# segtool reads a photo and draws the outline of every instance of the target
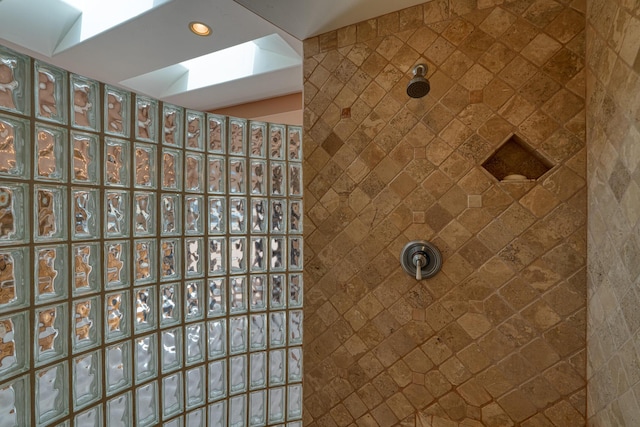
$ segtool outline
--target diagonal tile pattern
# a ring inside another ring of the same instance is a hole
[[[463,0],[436,0],[305,40],[305,252],[305,426],[403,426],[436,425],[495,426],[580,426],[586,422],[586,195],[584,7],[582,2]],[[536,181],[499,182],[480,165],[514,133],[556,166]],[[401,247],[411,239],[429,239],[441,249],[445,260],[441,274],[419,283],[402,271],[398,259]],[[432,92],[422,99],[409,99],[405,92],[414,64],[426,62]],[[639,185],[629,167],[628,188]],[[601,184],[605,185],[612,172],[608,170]]]

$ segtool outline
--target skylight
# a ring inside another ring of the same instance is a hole
[[[111,0],[106,2],[91,0],[59,0],[78,10],[81,14],[72,27],[65,35],[61,42],[56,47],[56,53],[60,52],[134,18],[148,11],[173,0]]]

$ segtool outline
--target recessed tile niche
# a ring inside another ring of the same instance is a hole
[[[552,168],[553,164],[538,153],[521,138],[514,134],[509,137],[496,151],[483,162],[482,167],[500,181],[523,180],[528,179],[535,180],[539,178]]]

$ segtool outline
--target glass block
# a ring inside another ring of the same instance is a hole
[[[124,287],[129,284],[130,252],[129,241],[109,241],[105,243],[104,251],[105,253],[105,289]]]
[[[104,121],[105,127],[104,132],[110,134],[126,137],[129,137],[130,121],[130,94],[105,84],[104,104]]]
[[[36,156],[34,156],[34,175],[35,179],[40,180],[60,182],[66,182],[67,177],[67,173],[68,134],[66,129],[37,123],[35,125],[35,144]]]
[[[293,310],[289,312],[289,345],[301,345],[303,337],[303,310]]]
[[[67,220],[68,216],[67,195],[67,189],[63,187],[52,187],[35,185],[34,189],[36,200],[36,209],[34,212],[34,239],[36,242],[45,241],[57,241],[65,239],[67,235]],[[2,218],[0,218],[0,236],[5,228],[9,228],[11,224],[2,222]],[[2,206],[2,194],[4,187],[0,187],[0,209]],[[13,199],[9,194],[7,204],[13,205]],[[5,218],[12,213],[5,208],[4,213]]]
[[[286,313],[283,311],[279,312],[270,312],[269,333],[269,341],[270,347],[278,347],[286,345]]]
[[[26,219],[28,212],[25,196],[29,194],[28,185],[24,184],[11,185],[3,182],[0,186],[0,245],[7,244],[15,244],[25,242],[28,237],[28,222]]]
[[[278,196],[282,197],[286,196],[286,167],[285,163],[281,162],[276,162],[272,161],[270,164],[270,196]]]
[[[0,176],[28,179],[30,176],[30,146],[30,124],[28,120],[21,119],[0,115]],[[2,108],[2,98],[5,93],[0,89],[0,108]],[[0,49],[0,71],[3,67],[1,60],[2,51]],[[0,83],[1,88],[3,83]]]
[[[202,404],[205,402],[205,385],[202,381],[206,378],[204,366],[199,366],[186,371],[185,380],[186,402],[186,408],[188,409],[193,408]]]
[[[67,124],[67,117],[66,113],[67,103],[67,72],[56,67],[35,60],[34,63],[34,74],[35,86],[34,90],[35,98],[35,114],[37,118],[63,124]]]
[[[283,271],[286,267],[285,263],[286,251],[286,241],[284,237],[272,237],[270,240],[270,257],[271,255],[270,270],[273,271]]]
[[[180,246],[181,240],[176,238],[177,239],[165,239],[161,240],[161,271],[160,276],[161,280],[175,280],[181,277],[179,264],[180,256]]]
[[[185,320],[189,321],[201,319],[204,317],[203,303],[204,289],[204,284],[202,280],[186,281],[185,288]]]
[[[99,331],[100,311],[100,300],[98,295],[90,298],[81,299],[73,302],[73,319],[72,323],[73,333],[73,352],[77,353],[96,346],[100,343],[101,339]]]
[[[135,339],[134,358],[135,375],[136,383],[139,383],[149,378],[155,378],[157,375],[157,351],[159,350],[157,340],[156,333]]]
[[[136,95],[136,101],[137,119],[135,127],[135,138],[142,141],[157,142],[158,140],[158,125],[157,121],[158,113],[158,106],[156,100],[147,97]]]
[[[157,382],[153,381],[141,386],[136,389],[136,412],[137,426],[145,426],[156,425],[159,419],[158,408],[158,397]]]
[[[225,209],[225,199],[221,197],[209,197],[209,234],[224,234],[226,229],[225,224],[226,220]]]
[[[71,118],[70,122],[73,127],[95,131],[100,131],[100,90],[98,81],[91,80],[75,74],[70,74],[70,96],[73,101],[70,111],[71,113]]]
[[[226,407],[227,401],[224,400],[219,402],[209,405],[208,409],[209,427],[227,427],[227,409]]]
[[[121,187],[129,185],[129,142],[112,138],[105,138],[104,163],[105,161],[104,177],[105,185],[112,186],[117,186]]]
[[[266,426],[266,390],[261,390],[250,393],[249,398],[249,426]]]
[[[187,153],[185,156],[185,191],[192,192],[204,193],[204,178],[205,170],[204,155],[197,153]]]
[[[185,238],[185,277],[201,277],[204,273],[202,251],[205,249],[202,238]]]
[[[251,257],[250,270],[253,272],[261,272],[266,271],[267,267],[267,263],[265,258],[267,250],[267,237],[251,237]]]
[[[73,211],[73,218],[72,239],[94,239],[100,237],[98,218],[99,218],[99,190],[73,188],[71,191],[71,200]]]
[[[165,330],[161,332],[162,342],[161,353],[162,371],[163,373],[170,372],[182,367],[182,335],[180,327],[173,329]]]
[[[73,381],[72,385],[74,408],[76,410],[96,401],[100,399],[102,392],[101,369],[102,365],[99,351],[85,354],[73,359],[72,368]]]
[[[132,383],[131,348],[130,341],[125,341],[105,348],[105,374],[106,394],[111,395],[119,391],[130,387]]]
[[[241,355],[229,358],[230,371],[229,386],[229,390],[230,394],[236,394],[247,390],[247,362],[246,355]]]
[[[230,206],[230,218],[229,231],[234,234],[246,234],[246,199],[242,198],[231,198],[229,202]]]
[[[267,282],[266,276],[262,275],[252,275],[250,279],[251,283],[251,298],[250,305],[251,311],[262,311],[266,309],[266,299],[265,295],[267,290],[266,288]]]
[[[70,391],[68,381],[68,366],[66,361],[59,364],[45,368],[35,373],[35,384],[36,422],[40,425],[45,423],[49,423],[69,413],[68,402],[67,396]]]
[[[99,144],[98,135],[88,134],[75,131],[71,131],[71,144],[72,168],[71,181],[75,183],[96,185],[100,183],[100,165],[98,161],[99,155]]]
[[[229,399],[229,427],[244,427],[246,424],[245,420],[247,412],[247,402],[246,395],[241,395],[235,396]]]
[[[266,199],[257,199],[251,198],[251,233],[257,233],[259,234],[268,232],[267,231],[268,203]]]
[[[208,317],[215,317],[222,316],[226,314],[225,284],[225,280],[223,277],[218,279],[209,279],[208,282],[209,291],[208,293],[209,297],[208,304]]]
[[[302,233],[303,229],[302,225],[303,221],[303,215],[302,200],[289,200],[289,232],[294,233]]]
[[[64,267],[67,263],[67,245],[58,245],[56,246],[39,246],[35,248],[34,255],[36,259],[34,269],[35,269],[34,276],[37,277],[37,286],[35,290],[36,302],[41,303],[63,297],[67,295],[68,289],[67,275],[68,271]]]
[[[266,169],[266,161],[252,160],[250,164],[251,180],[251,188],[250,193],[253,195],[266,195],[266,186],[267,184],[265,175]]]
[[[155,281],[156,277],[157,266],[155,257],[156,253],[155,240],[136,240],[134,243],[134,257],[135,267],[134,271],[135,275],[135,284],[141,284]]]
[[[157,308],[156,289],[153,285],[148,287],[135,288],[134,293],[134,302],[136,314],[135,313],[134,330],[137,333],[156,328],[156,318]]]
[[[267,124],[263,122],[256,122],[252,121],[250,124],[250,151],[249,155],[252,157],[261,158],[266,158],[266,148]]]
[[[56,425],[56,427],[70,427],[71,425],[71,421],[69,420],[67,420],[63,422]]]
[[[302,368],[303,362],[303,356],[302,347],[294,347],[289,349],[288,366],[288,376],[289,382],[295,382],[302,381],[302,376],[303,372]]]
[[[210,359],[216,359],[226,355],[226,319],[219,319],[208,322],[208,350]]]
[[[74,274],[73,281],[72,294],[77,295],[85,293],[98,291],[101,284],[100,281],[101,276],[100,271],[100,252],[99,243],[84,243],[72,245],[72,266]]]
[[[208,156],[208,185],[209,193],[218,194],[224,194],[226,190],[225,181],[225,159],[221,157]]]
[[[270,275],[270,298],[269,307],[272,309],[281,309],[286,307],[285,284],[285,276],[281,274]]]
[[[220,360],[209,363],[209,373],[208,377],[209,383],[209,401],[213,401],[218,400],[226,396],[227,385],[226,379],[227,375],[226,364],[226,360]]]
[[[16,247],[12,248],[0,248],[0,312],[27,306],[29,303],[29,290],[31,286],[29,271],[29,248],[25,247]]]
[[[268,419],[270,423],[279,422],[283,422],[285,417],[285,389],[286,388],[282,387],[275,388],[269,389],[269,411]]]
[[[289,277],[289,307],[293,308],[302,307],[303,303],[303,278],[302,274],[290,274]]]
[[[296,163],[289,163],[289,196],[294,197],[301,197],[302,195],[303,182],[302,179],[302,164]]]
[[[156,193],[136,192],[134,195],[135,218],[134,225],[134,236],[150,236],[155,235],[156,231]]]
[[[293,422],[287,423],[287,427],[301,427],[303,426],[302,421],[297,421]]]
[[[303,395],[302,384],[297,384],[288,386],[287,401],[287,418],[290,420],[294,419],[298,419],[302,417],[302,407],[303,409],[302,399]]]
[[[270,231],[275,234],[284,233],[286,230],[286,200],[280,199],[271,200]]]
[[[125,237],[129,237],[129,218],[128,218],[130,210],[129,203],[129,198],[130,194],[128,192],[119,190],[105,190],[105,220],[104,224],[105,232],[105,236],[109,238]]]
[[[285,132],[285,126],[277,124],[269,124],[269,130],[268,128],[269,136],[269,155],[270,159],[277,159],[284,160],[284,150],[283,139]]]
[[[163,194],[161,198],[161,235],[179,235],[181,231],[180,223],[181,225],[180,209],[181,203],[180,196],[175,194]]]
[[[19,54],[0,45],[0,109],[28,115],[30,111],[30,103],[31,99],[30,84],[30,58],[26,56]]]
[[[7,315],[0,317],[0,382],[18,373],[26,371],[30,367],[29,347],[28,338],[30,334],[29,329],[28,312],[21,312],[11,315]]]
[[[67,355],[67,347],[68,331],[67,327],[69,320],[67,317],[68,310],[67,303],[35,309],[34,335],[34,358],[37,366],[59,359]]]
[[[183,417],[181,416],[178,417],[164,423],[163,426],[164,427],[183,427]]]
[[[214,153],[219,153],[221,154],[225,152],[225,146],[224,142],[226,141],[226,117],[209,113],[207,114],[208,126],[208,136],[207,141],[208,151]]]
[[[0,418],[5,425],[10,427],[19,426],[28,426],[31,420],[30,399],[31,395],[29,389],[29,375],[12,380],[14,381],[0,385]]]
[[[156,162],[156,147],[148,144],[136,143],[134,153],[134,185],[138,188],[156,188],[156,173],[157,169]]]
[[[246,242],[246,238],[242,237],[234,237],[230,239],[231,256],[230,259],[230,269],[231,273],[241,273],[246,272],[246,259],[247,253]]]
[[[160,285],[160,293],[162,300],[160,323],[161,326],[171,325],[181,321],[180,313],[179,292],[179,284],[173,284]]]
[[[186,336],[185,338],[186,342],[186,357],[185,364],[190,365],[204,361],[206,353],[205,346],[205,337],[206,331],[204,325],[201,323],[197,323],[186,326],[185,330]]]
[[[254,353],[250,353],[250,380],[249,389],[255,389],[262,388],[266,387],[267,377],[267,352],[256,352]]]
[[[131,332],[131,318],[129,302],[129,291],[122,291],[105,295],[105,304],[106,308],[105,313],[105,342],[107,342],[129,336]]]
[[[289,237],[289,269],[298,271],[303,269],[303,240],[301,236],[296,236],[294,237]]]
[[[225,254],[226,254],[225,246],[226,238],[209,238],[209,275],[220,275],[224,274],[226,270],[225,266],[226,258]]]
[[[180,151],[164,148],[162,151],[162,173],[161,177],[162,185],[162,189],[169,190],[180,191],[182,188],[181,182],[182,176],[182,156]]]
[[[74,421],[74,427],[102,427],[102,405],[98,405],[91,408],[75,416]]]
[[[302,127],[298,126],[287,126],[288,134],[288,159],[292,161],[302,161]]]
[[[250,334],[250,350],[262,350],[266,349],[267,345],[267,333],[266,329],[267,323],[267,316],[264,312],[263,314],[255,314],[251,315]]]
[[[230,158],[229,161],[229,193],[234,194],[246,194],[246,163],[244,159]]]
[[[162,401],[163,409],[163,418],[168,418],[183,411],[183,384],[182,373],[180,372],[162,378],[162,385],[163,397]]]
[[[185,195],[185,228],[184,232],[188,235],[203,235],[204,233],[203,217],[201,213],[201,210],[203,206],[203,196]]]
[[[177,106],[165,103],[163,105],[163,143],[167,145],[172,145],[180,147],[182,146],[182,136],[183,132],[182,127],[183,109]]]
[[[242,155],[246,154],[245,152],[246,140],[246,133],[247,121],[243,119],[233,118],[229,118],[229,154],[234,155]]]
[[[186,427],[205,427],[206,423],[205,412],[203,407],[198,409],[187,413],[186,418]]]
[[[239,313],[243,313],[247,311],[248,304],[247,303],[246,277],[230,277],[230,289],[229,296],[230,300],[229,307],[231,314]]]
[[[130,426],[133,415],[132,412],[132,404],[131,391],[109,400],[106,404],[106,425],[110,427],[126,427]]]
[[[186,124],[185,147],[189,149],[202,151],[204,148],[204,120],[205,122],[204,113],[191,110],[186,110]]]

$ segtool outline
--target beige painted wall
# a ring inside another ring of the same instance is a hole
[[[303,106],[302,93],[291,94],[267,99],[254,102],[236,105],[209,111],[213,113],[259,121],[301,126],[303,122]]]
[[[591,426],[640,426],[640,165],[640,1],[589,0],[587,18],[588,38],[587,107],[589,214],[588,234],[589,238],[588,367],[588,415]]]
[[[585,420],[586,251],[586,166],[584,92],[584,3],[543,0],[496,2],[488,0],[437,0],[305,40],[304,88],[305,110],[305,426],[415,426],[416,413],[435,415],[471,426],[581,426]],[[557,166],[538,180],[503,184],[479,166],[513,132]],[[439,246],[444,255],[443,271],[433,279],[417,282],[402,271],[398,260],[401,247],[411,239],[429,239]],[[420,100],[409,99],[404,91],[415,63],[428,63],[432,92]]]

